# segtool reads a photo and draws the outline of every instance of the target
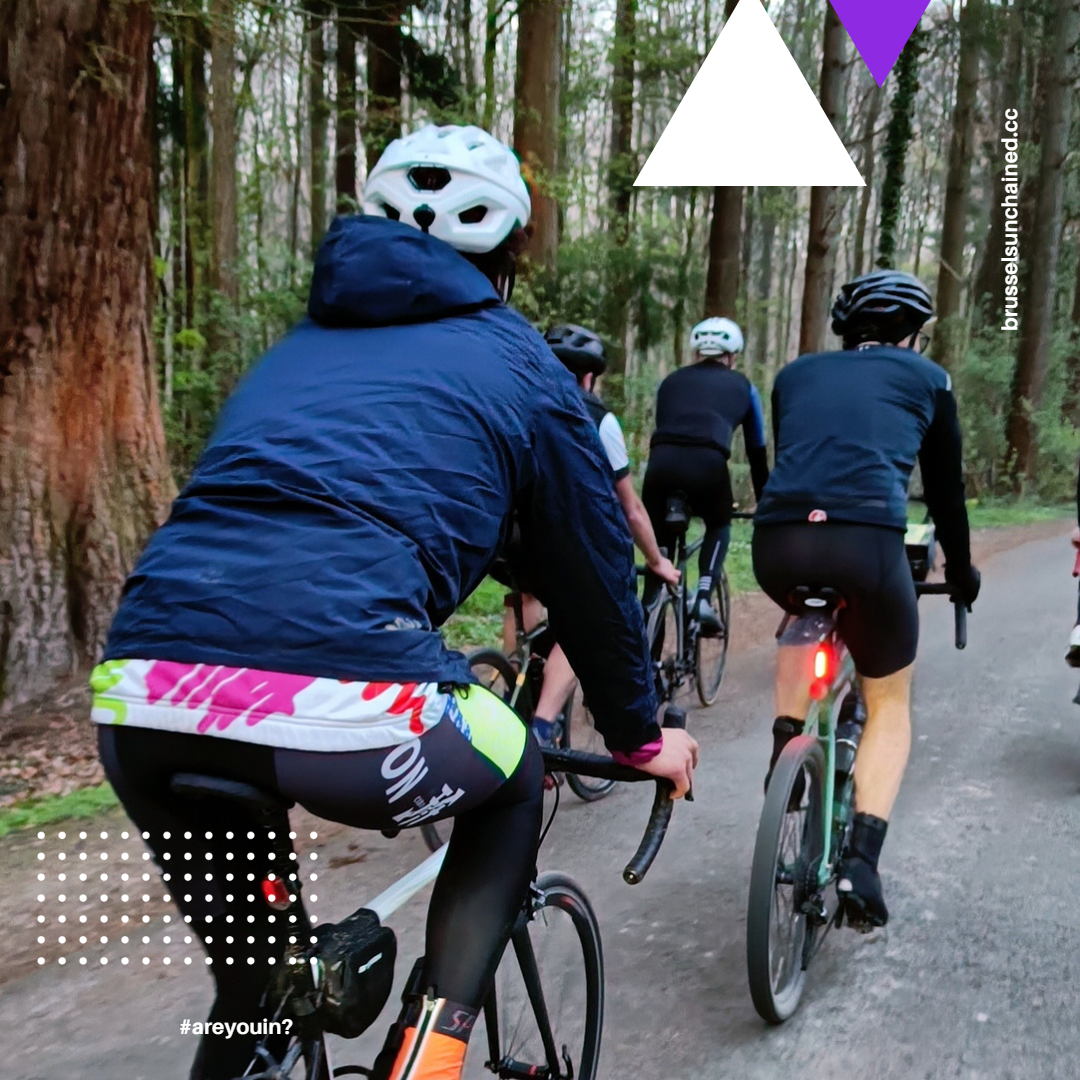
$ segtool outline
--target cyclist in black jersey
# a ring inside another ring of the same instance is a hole
[[[921,330],[933,313],[929,292],[916,277],[891,270],[870,273],[844,286],[833,308],[832,330],[842,338],[843,350],[799,357],[778,374],[771,397],[776,462],[756,512],[753,552],[755,574],[764,591],[785,608],[796,585],[830,586],[845,598],[837,622],[860,677],[868,715],[856,762],[856,816],[839,886],[852,924],[884,925],[888,918],[877,863],[910,749],[910,688],[918,636],[916,596],[904,545],[908,480],[918,458],[925,497],[946,557],[946,577],[969,607],[978,595],[981,577],[971,563],[957,410],[948,373],[914,350]],[[776,720],[770,774],[786,742],[801,732],[810,701],[806,649],[782,643],[778,655]]]
[[[735,429],[742,427],[755,495],[759,498],[769,475],[763,415],[758,389],[742,374],[732,369],[736,356],[745,346],[740,328],[728,318],[709,318],[692,328],[690,342],[696,363],[679,369],[663,380],[657,392],[655,430],[650,442],[651,453],[643,485],[643,499],[659,541],[668,552],[673,550],[676,537],[666,522],[667,500],[677,492],[687,496],[692,514],[703,519],[706,529],[699,556],[699,578],[695,614],[704,634],[717,631],[720,623],[707,598],[713,581],[723,566],[730,540],[730,525],[734,502],[728,466]],[[661,583],[652,575],[646,580],[645,605],[650,605]]]
[[[1078,609],[1077,620],[1070,635],[1066,657],[1066,661],[1070,667],[1080,668],[1080,595],[1078,595]],[[1076,549],[1080,550],[1080,471],[1078,471],[1077,494],[1077,519],[1078,523],[1072,534],[1071,542]]]
[[[544,336],[555,355],[575,378],[586,409],[595,425],[612,473],[615,490],[635,544],[645,557],[647,567],[659,580],[676,585],[681,574],[659,548],[648,514],[634,487],[624,435],[618,420],[596,394],[596,386],[608,363],[603,340],[594,332],[579,325],[555,325]],[[543,745],[554,745],[557,736],[553,718],[559,715],[577,681],[574,672],[561,647],[555,643],[546,660],[541,693],[535,707],[532,722],[533,733]],[[542,616],[542,604],[525,592],[522,596],[522,612],[526,630],[537,624]],[[507,653],[513,649],[514,621],[508,617],[505,630]]]

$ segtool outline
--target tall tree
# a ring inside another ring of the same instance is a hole
[[[612,70],[610,155],[607,170],[609,254],[605,301],[604,330],[617,347],[611,371],[619,376],[625,372],[625,348],[628,326],[630,259],[629,254],[633,184],[636,176],[636,156],[632,145],[637,34],[637,0],[617,0],[612,58]]]
[[[708,264],[705,295],[705,315],[735,317],[739,292],[740,254],[744,196],[744,189],[740,186],[719,186],[714,189],[712,215],[708,245]],[[739,0],[725,0],[724,18],[729,20]]]
[[[403,7],[401,0],[368,0],[367,41],[367,86],[368,90],[364,141],[367,167],[370,171],[387,145],[401,134],[402,84],[403,55],[401,22]]]
[[[349,212],[354,209],[357,199],[357,126],[358,122],[357,61],[357,31],[358,9],[355,0],[337,0],[336,15],[336,164],[335,175],[338,213]]]
[[[21,151],[0,155],[0,451],[0,699],[23,700],[44,689],[50,680],[96,658],[125,575],[174,494],[166,459],[154,375],[149,316],[151,290],[150,145],[147,93],[154,16],[150,3],[79,0],[52,6],[14,0],[3,13],[5,42],[0,48],[0,145]]]
[[[936,304],[939,325],[935,346],[935,359],[947,368],[955,367],[966,336],[966,327],[961,324],[960,313],[964,268],[968,199],[974,144],[974,118],[982,42],[983,0],[967,0],[962,9],[959,21],[960,48],[941,236]]]
[[[233,0],[210,0],[209,12],[211,32],[212,156],[210,184],[213,241],[210,285],[230,304],[235,304],[238,298],[236,267],[238,254],[236,93],[235,88],[235,13]]]
[[[562,0],[521,0],[519,7],[515,85],[514,148],[520,159],[531,189],[533,234],[528,253],[531,261],[539,267],[546,282],[553,283],[556,274],[559,224],[555,186],[560,138],[560,120]]]
[[[310,225],[311,255],[315,253],[326,229],[327,138],[330,106],[326,91],[326,52],[325,29],[327,9],[322,0],[307,0],[305,8],[307,29],[309,38],[308,109],[311,196],[310,201]]]
[[[183,42],[183,90],[185,137],[185,292],[187,307],[186,317],[189,325],[204,324],[208,295],[207,280],[211,262],[210,191],[209,103],[205,61],[203,13],[200,7],[196,16],[185,20],[185,32]]]
[[[1044,0],[1044,33],[1039,72],[1041,148],[1033,227],[1026,245],[1028,252],[1019,351],[1012,387],[1010,409],[1006,427],[1007,452],[1017,490],[1036,479],[1037,450],[1032,413],[1041,406],[1045,387],[1053,318],[1056,279],[1061,241],[1066,154],[1074,91],[1074,57],[1080,29],[1080,0]]]
[[[866,253],[866,233],[870,204],[874,188],[874,174],[877,157],[875,146],[875,134],[884,94],[874,81],[868,91],[869,102],[860,141],[862,146],[861,171],[866,184],[860,193],[853,244],[853,276],[858,277],[864,272]]]
[[[814,186],[811,190],[808,243],[804,277],[799,346],[800,353],[818,352],[824,347],[833,249],[839,222],[837,187]],[[820,101],[822,109],[836,130],[841,131],[844,105],[844,73],[847,33],[831,4],[826,4],[823,56],[820,81]]]
[[[917,27],[901,53],[896,68],[896,84],[890,107],[890,121],[888,126],[884,153],[885,173],[882,186],[877,266],[885,268],[892,267],[896,249],[896,233],[900,217],[907,153],[913,131],[912,123],[918,86],[918,60],[923,47],[923,32]]]

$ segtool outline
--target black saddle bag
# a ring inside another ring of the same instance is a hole
[[[317,941],[290,946],[283,965],[276,974],[273,986],[278,1001],[283,1002],[281,1017],[295,1019],[300,1035],[313,1035],[323,1031],[349,1039],[358,1037],[379,1017],[390,995],[396,958],[396,937],[391,929],[382,925],[374,911],[361,908],[341,922],[325,924],[311,932]]]

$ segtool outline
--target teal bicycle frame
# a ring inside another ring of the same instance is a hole
[[[839,791],[836,784],[836,735],[841,705],[848,693],[858,693],[854,663],[836,632],[835,620],[830,619],[827,629],[823,630],[815,647],[815,665],[824,648],[827,663],[835,667],[835,673],[824,673],[816,677],[811,689],[812,700],[804,727],[805,734],[816,737],[825,755],[824,806],[831,808],[831,813],[822,814],[822,851],[824,855],[818,868],[817,877],[819,888],[824,889],[833,878],[833,870],[840,857],[850,821],[854,791],[854,780],[849,774]]]

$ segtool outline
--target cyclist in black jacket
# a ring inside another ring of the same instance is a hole
[[[1066,657],[1066,661],[1071,667],[1080,668],[1080,598],[1078,598],[1078,610],[1077,619],[1070,636]],[[1072,534],[1071,541],[1074,547],[1080,549],[1080,470],[1078,470],[1077,495],[1077,517],[1078,523]]]
[[[729,544],[733,499],[728,464],[735,430],[742,426],[755,494],[759,499],[769,474],[762,406],[756,387],[742,374],[733,369],[736,355],[744,349],[744,338],[738,326],[728,318],[708,318],[694,327],[689,341],[697,362],[679,369],[663,380],[657,392],[655,431],[650,442],[651,453],[641,493],[658,541],[669,553],[674,549],[675,535],[666,523],[667,499],[679,492],[687,497],[691,513],[703,519],[706,529],[699,555],[699,582],[694,614],[705,635],[719,631],[719,619],[707,601],[712,582],[723,566]],[[645,603],[648,608],[660,587],[655,575],[646,576]]]
[[[969,607],[979,593],[980,576],[971,563],[957,410],[948,373],[915,351],[916,338],[933,313],[929,293],[917,277],[889,270],[870,273],[844,286],[834,306],[832,329],[843,339],[844,350],[800,357],[777,375],[772,396],[776,462],[755,516],[754,571],[764,591],[783,607],[796,585],[831,586],[845,597],[837,623],[860,676],[868,717],[858,754],[855,823],[840,882],[850,923],[864,927],[884,925],[888,918],[877,865],[889,817],[903,777],[910,748],[910,686],[918,636],[916,596],[904,545],[908,480],[918,458],[926,497],[946,559],[945,575]],[[778,654],[777,707],[770,774],[785,744],[801,732],[809,704],[805,649],[782,644]]]

